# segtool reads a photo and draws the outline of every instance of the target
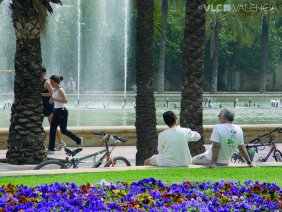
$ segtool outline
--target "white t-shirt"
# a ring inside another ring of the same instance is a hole
[[[213,142],[216,142],[220,143],[220,149],[217,161],[217,163],[229,163],[230,160],[232,155],[233,155],[235,150],[239,145],[243,145],[244,143],[243,136],[243,132],[241,128],[237,125],[229,123],[225,123],[223,124],[217,124],[213,129],[210,140]],[[206,153],[206,157],[211,160],[212,158],[212,148],[210,148]]]
[[[181,166],[186,166],[190,164],[191,164],[192,159],[189,148],[187,142],[192,141],[198,141],[201,137],[199,133],[192,130],[188,128],[175,127],[167,129],[159,134],[158,139],[158,148],[159,154],[156,155],[156,162],[158,166],[174,167]]]
[[[56,109],[65,107],[65,104],[57,101],[54,101],[54,108]],[[52,96],[53,98],[61,100],[62,98],[59,93],[57,89],[56,91],[54,91]]]

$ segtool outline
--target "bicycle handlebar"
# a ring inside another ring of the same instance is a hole
[[[267,136],[271,138],[272,133],[276,132],[281,133],[282,133],[282,128],[278,127],[273,130],[262,135],[257,136],[256,138],[248,142],[251,143],[259,143],[260,141],[263,137],[267,137]]]
[[[106,133],[102,131],[97,131],[99,132],[94,132],[91,134],[98,135],[105,135]]]
[[[113,141],[117,140],[123,142],[129,141],[128,140],[124,138],[119,136],[111,135],[103,131],[98,131],[100,132],[94,132],[91,134],[99,135],[103,136],[108,135],[108,139],[110,139]],[[114,139],[111,139],[112,137]]]
[[[114,138],[120,141],[124,142],[129,141],[127,139],[117,136],[113,136]]]

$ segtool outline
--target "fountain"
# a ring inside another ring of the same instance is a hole
[[[128,22],[129,10],[130,4],[129,6],[130,0],[124,0],[124,10],[125,15],[124,20],[124,100],[123,109],[126,103],[126,99],[127,83],[127,73],[128,55]]]
[[[75,78],[77,85],[77,94],[69,94],[69,109],[74,111],[70,113],[69,126],[81,126],[134,125],[135,119],[135,100],[134,95],[127,95],[128,77],[130,73],[130,37],[131,30],[130,23],[132,13],[130,0],[89,0],[79,1],[64,0],[64,7],[53,5],[54,13],[48,17],[48,22],[46,34],[42,36],[42,53],[43,63],[48,69],[47,75],[60,74],[64,76],[64,84],[70,78]],[[243,100],[240,96],[236,102],[236,123],[282,123],[281,105],[276,103],[277,107],[269,107],[270,99],[258,99],[246,97]],[[15,37],[10,15],[10,10],[8,6],[10,0],[4,0],[0,6],[0,33],[1,37],[0,48],[0,70],[13,70],[13,61],[15,49]],[[204,111],[204,124],[211,124],[217,123],[217,115],[220,107],[234,107],[234,98],[224,99],[209,97],[205,100]],[[180,98],[177,93],[175,96],[161,97],[156,98],[157,116],[157,124],[163,124],[161,113],[169,109],[179,113]],[[10,111],[0,109],[0,127],[9,127]],[[13,98],[11,94],[9,98],[0,94],[0,108],[9,105],[7,101]],[[1,78],[3,73],[0,73],[0,89],[5,80]],[[119,96],[112,95],[114,91],[119,91]],[[239,105],[246,102],[247,106]],[[75,26],[72,20],[77,20]],[[256,103],[257,107],[250,107]]]
[[[92,93],[112,93],[112,91],[123,91],[123,102],[120,107],[125,107],[126,99],[128,67],[128,59],[130,31],[130,26],[131,4],[130,0],[110,0],[84,1],[78,0],[77,3],[73,3],[69,0],[64,2],[64,6],[54,6],[54,13],[48,17],[48,25],[46,35],[42,37],[42,53],[43,63],[48,69],[48,74],[61,74],[65,79],[61,85],[67,87],[68,79],[73,78],[77,83],[77,91],[75,94],[77,98],[70,104],[78,107],[80,104],[81,94]],[[104,97],[101,101],[108,102],[112,100]],[[72,24],[74,19],[78,20],[75,28]],[[91,99],[89,99],[90,104],[86,104],[91,106]]]
[[[46,29],[41,38],[42,54],[42,63],[47,69],[47,78],[54,74],[58,74],[63,76],[64,80],[61,84],[62,87],[66,88],[67,84],[67,80],[72,76],[72,72],[77,69],[73,67],[73,63],[68,60],[73,61],[72,57],[73,53],[73,48],[70,44],[74,31],[73,27],[70,26],[73,24],[74,15],[76,12],[74,11],[75,7],[68,3],[71,0],[65,0],[63,6],[55,4],[52,5],[54,12],[53,14],[48,16],[48,19]]]
[[[81,21],[84,25],[81,25],[81,40],[83,41],[81,44],[81,71],[80,75],[81,79],[81,93],[108,93],[117,90],[121,90],[120,82],[124,80],[124,56],[120,53],[124,51],[124,12],[124,5],[123,1],[116,0],[112,1],[99,0],[95,1],[89,1],[86,6],[81,3],[83,8],[88,7],[84,10],[85,14],[82,14]]]
[[[80,83],[81,65],[81,0],[78,0],[77,3],[77,17],[78,15],[77,22],[77,87],[78,85],[77,94],[77,107],[79,107],[79,103],[80,103],[79,99],[80,93]]]
[[[61,20],[61,13],[57,12],[55,12],[53,15],[48,17],[47,28],[46,26],[46,31],[42,36],[41,40],[42,48],[42,63],[47,69],[47,75],[51,77],[50,73],[55,74],[61,74],[60,71],[60,65],[61,64],[57,63],[58,54],[60,54],[60,49],[54,47],[59,43],[58,38],[57,36],[50,36],[51,34],[53,35],[58,33],[59,29],[59,24]],[[57,5],[52,5],[54,10],[57,11],[59,10],[59,6]],[[49,47],[51,46],[52,48]]]
[[[14,29],[12,24],[11,11],[9,8],[9,0],[4,0],[0,5],[0,21],[1,19],[0,26],[0,93],[4,93],[5,94],[10,93],[12,92],[13,84],[13,72],[12,72],[14,64],[14,58],[16,45],[15,42],[15,36]],[[5,101],[7,100],[6,98]]]

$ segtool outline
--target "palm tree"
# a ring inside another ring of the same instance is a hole
[[[203,112],[202,105],[203,93],[202,86],[203,76],[204,54],[205,32],[205,10],[206,0],[186,0],[186,16],[183,46],[183,57],[182,80],[181,106],[180,117],[180,122],[181,126],[190,128],[197,131],[202,135],[203,135]],[[198,142],[193,142],[189,143],[190,150],[193,156],[201,153],[205,151],[203,136],[202,139]]]
[[[37,0],[13,0],[11,5],[13,24],[15,29],[16,37],[15,69],[14,94],[14,102],[11,109],[11,115],[8,142],[8,150],[6,154],[9,163],[16,164],[35,164],[41,162],[46,158],[46,154],[44,142],[45,138],[45,133],[42,124],[43,118],[42,109],[43,111],[41,96],[41,62],[42,64],[40,37],[46,23],[47,11],[52,12],[52,8],[49,3],[50,0],[46,0],[41,1]],[[54,3],[61,3],[60,0],[51,0]]]
[[[258,18],[262,20],[261,35],[261,41],[260,62],[260,81],[259,92],[261,93],[265,93],[266,89],[266,81],[268,65],[269,58],[268,60],[269,42],[269,27],[271,19],[273,16],[280,15],[282,11],[281,2],[280,4],[276,1],[273,0],[266,3],[266,4],[271,5],[272,5],[272,8],[269,8],[258,13]]]
[[[212,61],[211,70],[211,86],[210,93],[217,93],[218,68],[219,62],[218,58],[219,58],[220,35],[220,31],[223,27],[224,29],[229,32],[229,39],[233,41],[237,40],[241,41],[245,45],[250,45],[252,41],[252,35],[249,24],[244,17],[240,18],[238,14],[234,12],[227,11],[218,11],[216,12],[209,10],[207,14],[207,18],[206,29],[208,35],[207,37],[211,36],[211,63]],[[236,4],[237,0],[226,1],[222,0],[223,1],[215,0],[210,0],[209,3],[213,4],[214,2],[219,3],[225,3],[227,2]]]
[[[268,61],[268,56],[269,38],[269,28],[270,18],[270,14],[268,14],[263,16],[262,21],[261,40],[261,47],[260,66],[260,82],[259,91],[260,93],[264,93],[266,90],[266,77]]]
[[[153,74],[153,55],[152,51],[153,45],[153,17],[154,1],[150,0],[137,0],[137,30],[136,41],[137,45],[136,58],[136,83],[137,87],[136,106],[136,120],[135,127],[136,125],[137,142],[136,165],[143,165],[144,160],[157,153],[157,141],[156,118],[156,112],[154,94],[153,84],[152,80]]]
[[[160,27],[155,27],[158,32],[160,28],[160,52],[159,59],[158,78],[158,93],[164,93],[165,83],[165,66],[166,58],[165,60],[166,52],[166,46],[168,19],[168,15],[169,7],[173,10],[181,10],[184,6],[184,0],[177,1],[173,0],[167,1],[169,0],[162,0],[161,7],[161,16],[162,17],[158,18],[158,7],[155,6],[155,10],[154,12],[155,16],[154,20],[155,26],[159,26],[158,22],[160,18]]]
[[[274,0],[245,0],[245,1],[241,3],[245,3],[250,9],[252,5],[257,5],[260,7],[257,7],[257,11],[253,12],[245,11],[239,11],[240,16],[247,16],[251,18],[251,19],[255,19],[255,21],[260,20],[262,21],[261,40],[261,45],[260,66],[260,81],[259,92],[263,94],[266,90],[266,80],[268,64],[269,31],[269,26],[271,18],[271,17],[275,16],[280,15],[282,11],[281,12],[282,9],[280,1]]]
[[[161,31],[160,48],[159,64],[158,79],[158,92],[160,93],[164,93],[164,85],[165,77],[164,73],[165,67],[165,59],[166,41],[167,25],[168,7],[168,0],[162,0],[162,7],[161,5],[162,15]]]

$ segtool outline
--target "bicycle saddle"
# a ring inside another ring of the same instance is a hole
[[[70,156],[74,156],[80,152],[80,150],[81,152],[83,148],[81,147],[65,147],[65,149],[64,149],[66,154]]]

